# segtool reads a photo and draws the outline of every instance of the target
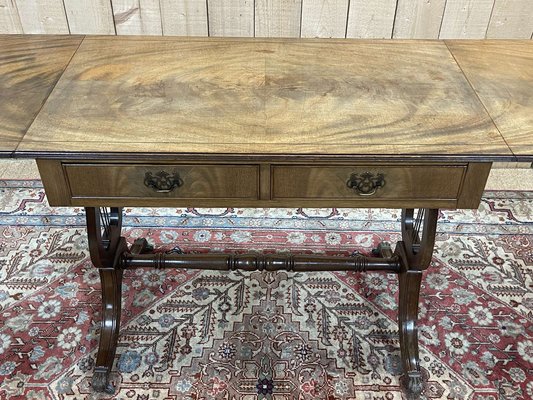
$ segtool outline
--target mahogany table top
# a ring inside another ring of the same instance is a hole
[[[126,153],[130,156],[148,154],[307,155],[432,158],[445,157],[485,161],[533,158],[533,41],[463,41],[188,38],[120,37],[0,37],[0,140],[4,151],[14,150],[12,155],[48,157],[74,155],[93,157],[107,154]]]

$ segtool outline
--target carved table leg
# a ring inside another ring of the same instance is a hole
[[[404,375],[402,381],[409,397],[417,399],[423,390],[423,383],[420,370],[417,327],[419,296],[422,275],[423,271],[430,265],[433,251],[438,213],[437,209],[420,209],[415,217],[414,209],[405,209],[402,214],[402,241],[398,242],[395,252],[400,258],[401,268],[399,274],[399,315],[398,319],[400,340],[401,355]]]
[[[86,208],[87,226],[91,259],[94,266],[99,269],[102,294],[102,316],[99,345],[92,385],[95,391],[113,393],[114,389],[109,382],[109,375],[113,365],[116,349],[120,324],[122,271],[120,263],[120,258],[123,252],[127,250],[126,241],[120,237],[122,221],[122,208],[117,208]]]

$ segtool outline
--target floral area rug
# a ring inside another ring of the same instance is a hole
[[[125,272],[121,334],[112,378],[118,399],[226,399],[231,400],[272,399],[401,399],[399,342],[396,320],[397,278],[391,274],[226,272],[140,269]],[[478,211],[441,211],[434,260],[423,281],[419,328],[421,360],[426,386],[422,399],[533,399],[533,193],[487,192]],[[0,181],[0,399],[103,399],[111,396],[93,393],[90,386],[96,352],[100,317],[99,278],[88,257],[83,208],[49,208],[40,181]],[[126,209],[124,234],[130,242],[141,236],[169,251],[177,244],[186,252],[262,251],[348,255],[357,250],[365,254],[381,241],[398,241],[400,211],[379,209]]]

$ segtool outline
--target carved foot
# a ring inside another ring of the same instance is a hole
[[[92,388],[97,392],[110,394],[114,394],[115,390],[113,386],[109,381],[109,371],[105,368],[96,368],[92,380]]]
[[[401,379],[401,383],[404,389],[409,400],[415,400],[419,399],[422,392],[424,388],[424,384],[422,376],[419,371],[409,371],[403,375]]]

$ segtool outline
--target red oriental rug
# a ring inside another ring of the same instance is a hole
[[[160,270],[127,270],[124,281],[122,326],[113,377],[117,399],[219,399],[238,400],[261,399],[402,399],[399,383],[400,361],[396,315],[397,277],[378,273],[260,273]],[[533,399],[533,192],[487,192],[478,211],[441,211],[434,260],[423,281],[419,327],[421,362],[427,384],[422,399]],[[0,181],[0,398],[5,399],[103,399],[111,396],[93,393],[90,387],[99,330],[100,312],[99,278],[88,258],[83,208],[49,208],[40,181]],[[124,235],[131,241],[141,236],[169,251],[177,242],[185,252],[249,251],[348,254],[356,250],[367,254],[380,240],[397,241],[400,213],[394,209],[126,209]]]

